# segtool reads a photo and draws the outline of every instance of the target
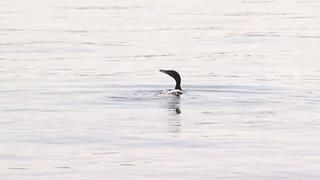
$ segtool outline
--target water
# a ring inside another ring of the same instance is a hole
[[[169,1],[139,0],[107,0],[76,1],[68,0],[44,1],[36,0],[22,1],[0,1],[0,175],[1,179],[111,179],[271,179],[320,179],[320,173],[320,113],[320,55],[319,51],[320,35],[320,1],[282,0],[212,0]],[[156,96],[157,92],[174,87],[174,81],[158,69],[174,69],[182,73],[182,87],[186,92],[179,98],[172,96]]]

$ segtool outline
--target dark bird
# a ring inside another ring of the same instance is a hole
[[[170,92],[167,93],[170,94],[178,95],[182,94],[181,82],[181,78],[178,72],[177,72],[173,70],[161,70],[159,71],[169,75],[170,76],[175,79],[176,84],[175,86],[175,90],[172,91],[171,89]]]

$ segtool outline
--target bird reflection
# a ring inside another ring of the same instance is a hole
[[[181,125],[180,116],[174,115],[170,115],[168,119],[168,131],[172,133],[179,133],[181,130]],[[169,112],[174,112],[176,114],[181,114],[180,103],[180,96],[171,96],[169,100],[168,101],[168,109],[171,111]]]
[[[169,101],[168,102],[168,108],[171,110],[173,110],[177,113],[175,114],[179,114],[181,113],[180,104],[180,96],[171,96]]]

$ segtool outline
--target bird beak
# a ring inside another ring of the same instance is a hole
[[[165,70],[160,69],[159,71],[163,73],[166,73],[167,75],[167,71]]]

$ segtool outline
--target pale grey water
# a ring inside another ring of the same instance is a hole
[[[176,0],[157,1],[153,0],[60,0],[50,1],[30,0],[24,1],[13,0],[0,2],[0,179],[45,179],[162,179],[320,179],[320,51],[320,1],[286,0],[192,0],[188,1]],[[158,71],[160,69],[176,69],[182,74],[182,84],[185,94],[180,97],[154,95],[159,91],[173,87],[173,80]],[[182,112],[176,114],[176,108]]]

